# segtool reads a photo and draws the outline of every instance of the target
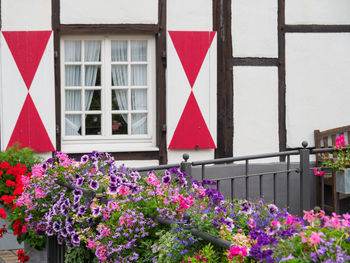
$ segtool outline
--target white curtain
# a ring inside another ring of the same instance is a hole
[[[111,44],[111,52],[112,60],[113,62],[120,61],[127,61],[127,41],[112,41]]]
[[[81,41],[77,41],[75,40],[73,41],[66,41],[64,42],[65,56],[65,62],[77,62],[81,61]]]
[[[101,41],[85,41],[85,61],[91,62],[95,62],[100,61],[101,47]],[[85,86],[96,86],[97,75],[99,68],[99,66],[86,66],[85,71]],[[89,110],[90,108],[94,92],[93,90],[86,90],[85,93],[85,110]]]
[[[134,134],[147,134],[147,114],[132,114],[131,121],[132,121],[131,128],[131,133]]]
[[[127,90],[113,90],[114,96],[117,101],[119,108],[118,110],[128,110],[128,101]],[[126,122],[128,121],[124,119]]]
[[[135,90],[131,90],[131,102],[132,110],[147,110],[147,90],[145,89],[133,89]]]
[[[132,65],[131,68],[131,85],[134,86],[146,86],[147,84],[147,65]]]
[[[128,75],[127,72],[127,66],[125,65],[113,65],[112,68],[112,85],[115,86],[127,86]]]
[[[131,61],[143,61],[143,62],[147,61],[147,41],[143,40],[142,41],[138,40],[136,41],[131,41],[130,45],[131,49]]]
[[[81,127],[81,115],[66,115],[65,120],[65,134],[69,136],[77,136],[81,135],[79,132],[79,131]]]

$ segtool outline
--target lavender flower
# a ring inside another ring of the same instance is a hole
[[[79,245],[80,243],[80,239],[79,234],[75,233],[74,233],[71,238],[71,240],[74,246],[75,245]]]
[[[81,162],[82,164],[86,164],[88,162],[89,158],[89,156],[87,155],[83,155],[81,158]]]
[[[93,217],[98,217],[100,215],[101,211],[101,207],[99,206],[95,208],[92,208],[92,213]]]

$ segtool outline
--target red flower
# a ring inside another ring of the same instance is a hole
[[[15,196],[11,196],[5,195],[1,197],[0,200],[1,200],[3,201],[5,205],[11,205],[12,203],[16,198]]]
[[[18,259],[20,262],[24,262],[29,261],[29,257],[23,249],[19,249],[17,253]]]
[[[0,179],[1,177],[3,173],[4,172],[0,170]]]
[[[2,219],[4,219],[8,216],[7,215],[4,208],[0,209],[0,215]]]
[[[10,180],[6,180],[6,182],[5,182],[8,188],[9,187],[14,186],[17,184],[15,182]]]
[[[22,221],[21,219],[17,219],[13,224],[12,227],[14,231],[13,230],[13,235],[18,236],[22,233]]]
[[[1,162],[0,164],[0,168],[2,169],[6,169],[5,170],[9,168],[10,166],[11,165],[7,162]]]
[[[2,238],[4,233],[7,233],[6,227],[5,223],[1,229],[0,227],[0,238]]]

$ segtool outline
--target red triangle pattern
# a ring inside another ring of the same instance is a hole
[[[7,148],[11,146],[17,142],[21,143],[21,147],[29,147],[33,149],[37,152],[49,152],[55,150],[53,145],[49,137],[40,117],[32,99],[31,100],[30,94],[28,94],[20,114],[9,142]]]
[[[12,54],[19,70],[26,85],[28,90],[29,90],[34,77],[52,32],[53,31],[2,31],[3,35]]]
[[[170,38],[171,38],[185,72],[192,89],[197,77],[199,72],[208,50],[212,42],[216,32],[214,31],[169,31]]]
[[[192,90],[183,112],[178,124],[176,128],[172,139],[169,146],[169,149],[217,149],[206,124]]]

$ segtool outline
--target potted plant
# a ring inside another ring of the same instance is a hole
[[[336,179],[336,191],[340,193],[350,194],[350,145],[346,145],[344,135],[340,135],[340,136],[336,138],[336,143],[332,158],[323,156],[323,162],[322,166],[324,167],[331,168],[334,173],[335,171]]]

